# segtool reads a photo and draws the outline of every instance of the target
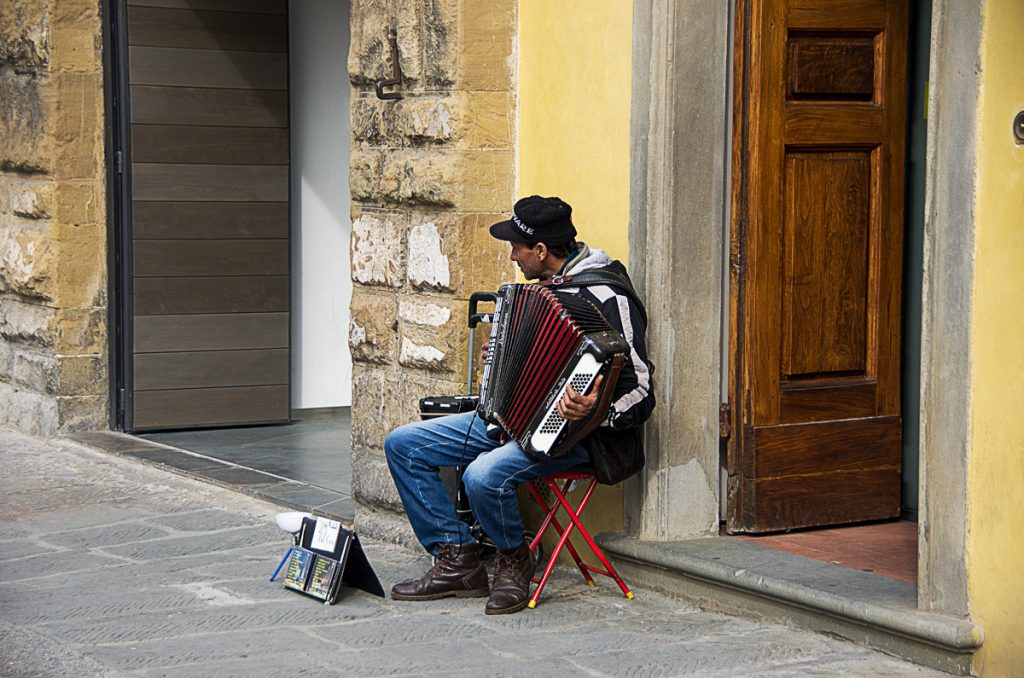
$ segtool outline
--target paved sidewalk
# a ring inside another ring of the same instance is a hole
[[[402,603],[347,590],[338,604],[330,608],[267,581],[289,540],[273,523],[278,508],[254,498],[60,440],[31,438],[0,430],[0,676],[489,676],[512,675],[551,676],[936,676],[943,675],[837,639],[708,612],[640,588],[635,601],[626,601],[609,581],[589,590],[573,572],[560,573],[548,586],[538,608],[507,616],[486,617],[482,599]],[[367,553],[387,589],[395,580],[422,573],[428,559],[401,548],[363,539]]]

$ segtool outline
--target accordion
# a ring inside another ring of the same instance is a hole
[[[579,295],[556,291],[535,284],[510,284],[501,287],[496,296],[489,352],[483,368],[478,412],[485,421],[498,426],[511,439],[516,440],[531,458],[542,459],[562,455],[600,424],[607,412],[616,381],[630,349],[629,344],[607,321],[594,304]],[[604,374],[597,405],[589,417],[581,421],[565,420],[555,408],[570,384],[584,395],[600,374]]]

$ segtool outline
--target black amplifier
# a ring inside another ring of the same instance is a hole
[[[419,400],[419,408],[421,419],[429,419],[447,415],[468,412],[476,409],[480,398],[476,395],[461,395],[457,396],[446,396],[426,397]]]

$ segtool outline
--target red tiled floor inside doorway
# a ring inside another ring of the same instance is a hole
[[[810,558],[917,584],[917,522],[899,521],[851,526],[805,530],[794,532],[761,536],[737,535],[733,537],[774,549]]]

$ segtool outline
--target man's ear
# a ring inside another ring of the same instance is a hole
[[[543,261],[549,253],[549,250],[546,244],[542,242],[539,242],[534,245],[534,249],[538,260]]]

